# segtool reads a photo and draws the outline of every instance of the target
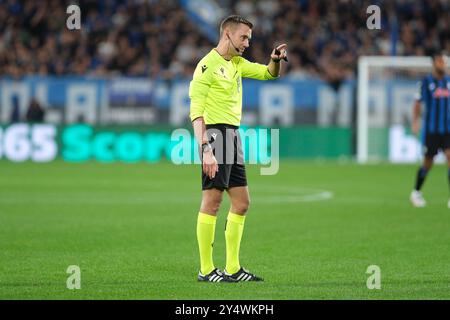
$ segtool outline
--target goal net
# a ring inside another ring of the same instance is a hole
[[[358,61],[357,134],[357,159],[359,163],[386,161],[398,163],[418,162],[422,158],[421,145],[421,132],[417,135],[412,134],[411,129],[413,104],[418,90],[418,84],[424,76],[431,72],[432,62],[430,57],[367,56],[361,56]],[[441,161],[442,153],[437,160]]]

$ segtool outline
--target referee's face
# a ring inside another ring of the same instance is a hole
[[[235,29],[231,32],[230,37],[233,41],[233,45],[238,49],[237,54],[241,56],[247,47],[248,49],[252,31],[247,25],[243,24],[238,24]]]

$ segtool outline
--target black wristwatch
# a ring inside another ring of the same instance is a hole
[[[202,149],[202,154],[208,151],[212,151],[212,147],[210,143],[203,143],[201,147]]]

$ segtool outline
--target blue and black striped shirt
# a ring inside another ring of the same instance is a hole
[[[423,133],[428,134],[445,134],[450,133],[450,77],[446,74],[441,80],[435,79],[431,73],[420,82],[420,86],[416,98],[425,104],[425,115],[423,119]]]

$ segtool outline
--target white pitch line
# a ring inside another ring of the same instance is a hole
[[[0,195],[0,204],[15,204],[19,205],[30,204],[55,204],[84,205],[88,204],[99,205],[142,205],[158,203],[167,203],[167,198],[170,197],[170,203],[196,203],[201,200],[200,195],[190,195],[173,193],[169,194],[158,192],[142,192],[125,197],[119,192],[115,191],[110,193],[106,191],[96,195],[95,192],[89,193],[74,193],[42,192],[32,197],[27,197],[23,194],[19,195],[12,193]],[[319,189],[292,187],[270,187],[272,188],[259,191],[254,191],[250,187],[250,197],[256,203],[289,203],[310,202],[331,200],[334,196],[333,192],[327,190]],[[269,194],[267,190],[273,190]]]
[[[329,191],[319,192],[314,194],[300,195],[294,196],[296,195],[285,195],[266,197],[256,197],[255,203],[279,203],[288,202],[292,203],[301,202],[310,202],[330,200],[334,197],[333,193]]]

